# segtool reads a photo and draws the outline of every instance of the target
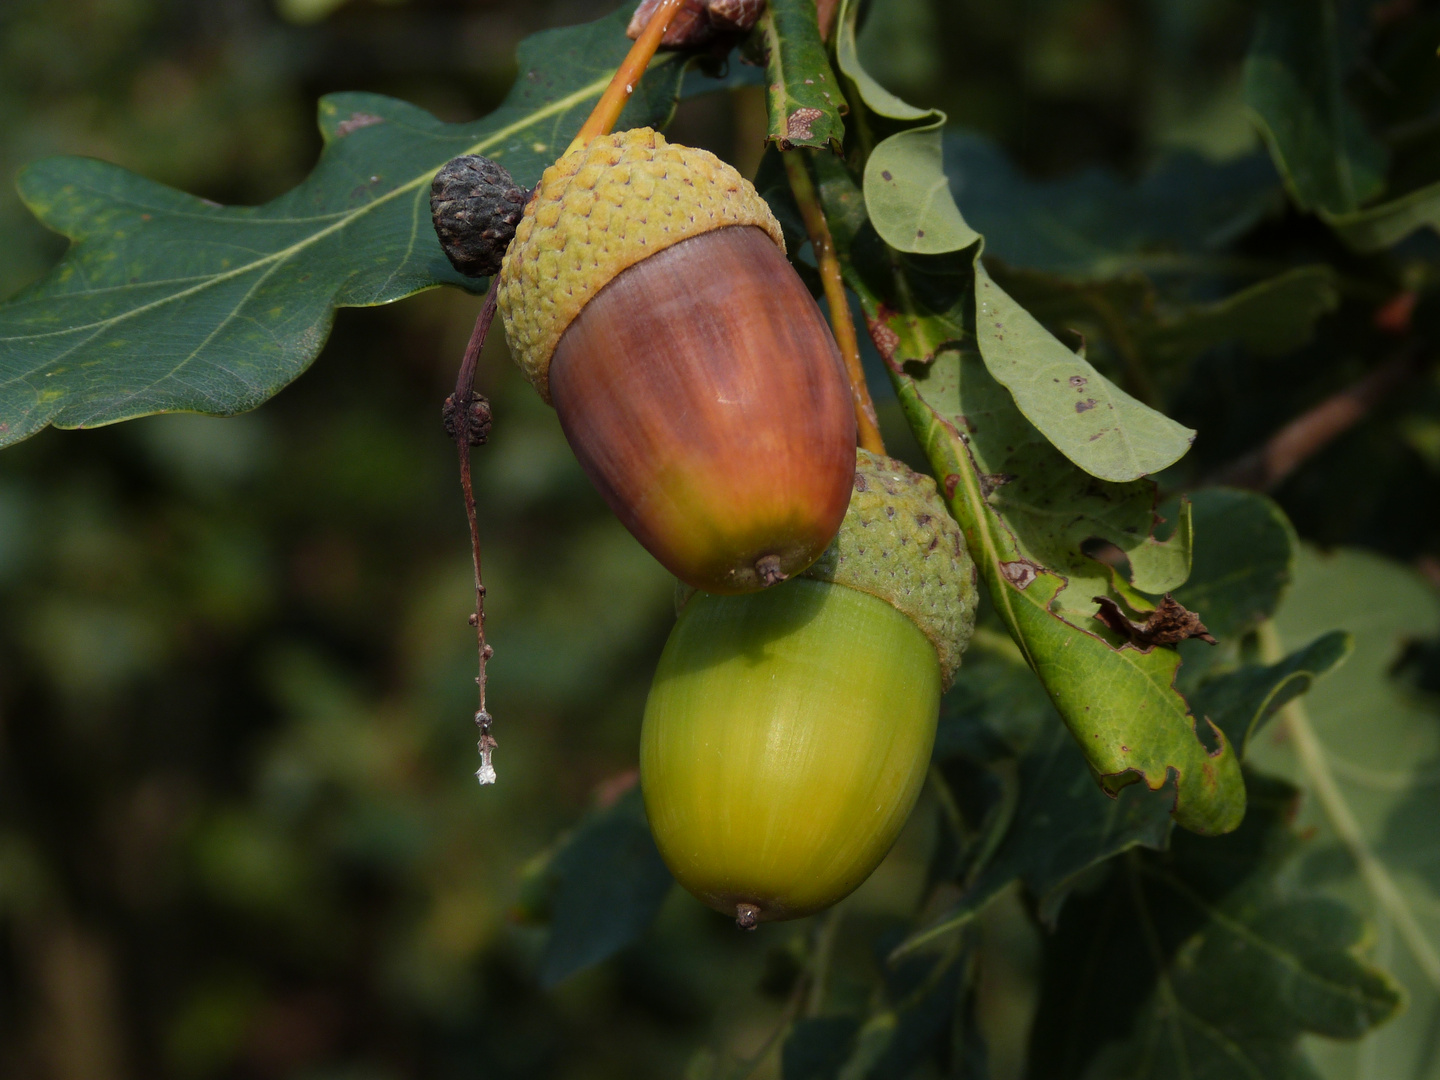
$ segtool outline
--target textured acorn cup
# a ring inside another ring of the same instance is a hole
[[[859,451],[853,498],[837,540],[803,577],[746,597],[691,593],[664,649],[646,706],[641,739],[641,781],[649,822],[663,859],[682,886],[742,926],[812,914],[842,899],[866,879],[889,850],[913,807],[929,766],[942,688],[950,683],[973,629],[977,596],[975,569],[958,528],[938,498],[932,481],[887,458]]]
[[[584,470],[623,523],[663,565],[688,585],[723,594],[755,591],[803,571],[831,541],[845,513],[854,466],[855,420],[841,358],[818,306],[785,258],[780,228],[752,184],[706,151],[674,145],[647,128],[600,137],[568,152],[544,174],[503,262],[498,301],[513,355],[544,398],[553,402],[568,440]]]

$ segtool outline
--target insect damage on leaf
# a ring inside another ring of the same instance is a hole
[[[812,124],[824,115],[820,109],[803,107],[793,111],[787,118],[787,134],[791,140],[808,140],[813,138]],[[789,148],[787,143],[782,149]]]
[[[1098,596],[1093,599],[1100,607],[1093,617],[1144,651],[1149,651],[1154,645],[1171,645],[1190,638],[1196,638],[1216,645],[1216,639],[1210,634],[1197,614],[1187,609],[1167,593],[1158,607],[1150,613],[1143,623],[1129,619],[1116,601],[1108,597]]]
[[[354,111],[349,118],[337,124],[335,130],[336,138],[342,138],[361,128],[385,122],[384,117],[359,111]]]

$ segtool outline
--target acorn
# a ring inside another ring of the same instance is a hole
[[[802,572],[827,548],[845,514],[854,467],[855,417],[841,357],[818,306],[787,260],[780,226],[751,183],[707,151],[672,144],[651,129],[637,129],[598,137],[570,149],[544,173],[503,259],[497,299],[513,356],[543,398],[554,405],[567,438],[585,472],[626,527],[681,581],[713,594],[756,591]]]
[[[661,657],[644,713],[639,767],[646,810],[659,851],[676,879],[695,896],[745,926],[811,914],[844,898],[869,876],[892,845],[918,797],[931,757],[942,690],[949,687],[974,627],[977,598],[976,572],[961,533],[930,480],[896,461],[860,450],[848,512],[833,544],[801,577],[760,593],[724,597],[684,590],[682,608]]]

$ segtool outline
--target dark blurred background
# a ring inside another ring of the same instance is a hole
[[[495,403],[495,435],[475,457],[489,602],[498,786],[476,787],[468,550],[454,454],[438,420],[479,301],[439,290],[384,309],[344,311],[314,368],[259,412],[230,420],[168,415],[89,432],[48,431],[0,454],[0,1076],[22,1080],[119,1080],[125,1078],[677,1077],[704,1044],[742,1055],[760,1050],[782,1006],[765,988],[796,927],[745,936],[677,891],[644,941],[612,962],[543,991],[534,974],[543,931],[525,921],[523,868],[591,807],[614,799],[630,780],[647,681],[672,618],[670,579],[613,520],[570,456],[554,417],[510,366],[499,334],[485,350],[478,382]],[[356,88],[403,97],[453,121],[492,110],[514,77],[513,48],[527,33],[608,13],[601,0],[6,0],[0,3],[0,172],[55,153],[94,155],[221,203],[261,203],[300,181],[318,155],[314,98]],[[1226,0],[875,0],[887,12],[864,37],[866,61],[895,90],[995,139],[1028,174],[1045,179],[1099,164],[1133,176],[1167,148],[1234,157],[1258,146],[1240,102],[1239,66],[1250,30],[1250,6]],[[762,101],[754,88],[683,103],[673,133],[753,170],[761,155]],[[1282,492],[1305,533],[1320,539],[1376,538],[1408,560],[1435,546],[1432,514],[1403,536],[1350,510],[1342,523],[1325,518],[1324,463]],[[0,192],[0,295],[42,275],[64,246],[32,221],[7,184]],[[857,919],[913,905],[924,867],[924,835],[910,835],[853,904]],[[1196,473],[1255,443],[1293,403],[1269,399],[1258,412],[1197,446]],[[1181,418],[1212,432],[1214,377],[1244,388],[1222,355]],[[990,997],[996,1076],[1004,1073],[1008,986],[998,975]],[[1420,451],[1395,450],[1393,466],[1427,491],[1440,457],[1429,467]],[[877,382],[893,447],[909,445],[887,391]],[[1021,969],[1025,928],[1012,931]]]

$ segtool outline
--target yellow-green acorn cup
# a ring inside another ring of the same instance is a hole
[[[662,856],[677,880],[697,897],[745,925],[809,915],[842,899],[868,877],[892,845],[918,797],[931,756],[942,689],[949,685],[973,629],[977,596],[975,570],[958,527],[943,506],[931,481],[897,462],[860,449],[848,511],[835,541],[803,577],[744,596],[689,595],[664,649],[646,706],[641,737],[641,781],[649,823]]]
[[[725,594],[757,590],[800,573],[826,549],[845,514],[854,462],[855,418],[842,360],[817,305],[785,257],[780,227],[752,185],[709,152],[669,143],[652,129],[638,129],[597,138],[568,152],[545,173],[505,255],[497,297],[512,352],[527,377],[554,407],[579,462],[622,522],[663,565],[690,586]]]

